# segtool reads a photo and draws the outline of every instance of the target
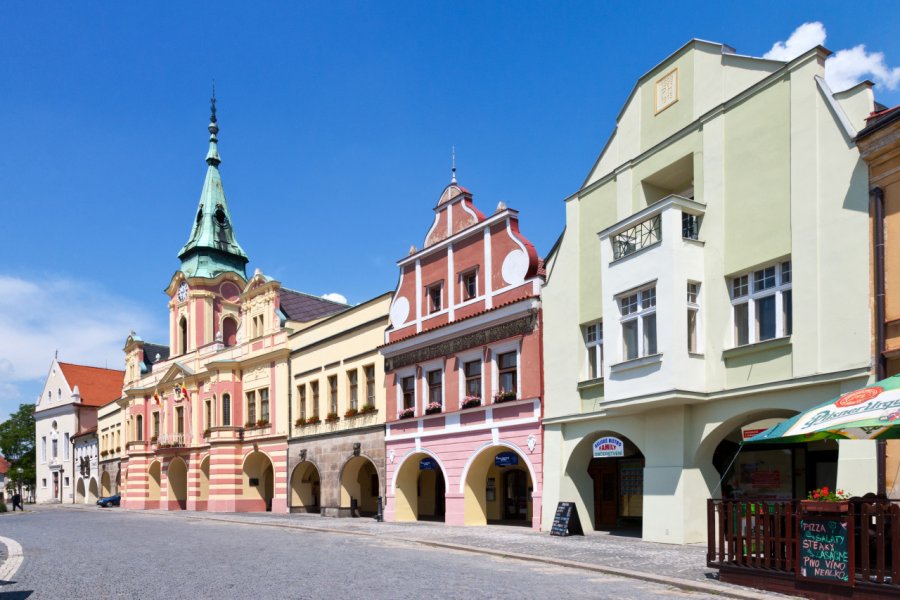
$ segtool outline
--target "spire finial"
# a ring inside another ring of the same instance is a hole
[[[452,166],[452,170],[451,183],[456,185],[457,181],[456,175],[455,156],[455,145],[451,147]]]
[[[215,81],[213,78],[212,87],[212,93],[210,101],[210,109],[211,111],[210,122],[208,126],[210,147],[205,161],[212,166],[218,166],[221,161],[217,149],[217,135],[219,128],[217,123],[216,108],[215,85]]]

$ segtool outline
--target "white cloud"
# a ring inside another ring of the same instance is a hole
[[[803,24],[796,28],[786,42],[777,41],[772,47],[763,57],[767,59],[785,61],[789,61],[795,58],[804,52],[818,45],[823,45],[826,38],[826,33],[824,25],[820,22],[809,22]]]
[[[34,402],[39,393],[55,351],[59,351],[59,360],[118,369],[124,369],[122,347],[130,330],[140,331],[145,339],[157,332],[147,311],[129,300],[105,290],[97,283],[63,278],[36,278],[32,280],[0,274],[0,413],[7,414],[14,410],[18,402]]]
[[[845,90],[866,79],[871,79],[890,90],[895,90],[900,84],[900,67],[891,68],[886,65],[884,53],[878,52],[867,53],[865,45],[861,44],[852,48],[838,50],[825,61],[825,79],[833,91]],[[785,42],[777,41],[762,58],[785,61],[789,61],[819,44],[824,46],[827,34],[824,25],[820,22],[808,22],[799,26]]]
[[[327,293],[320,296],[324,299],[342,303],[344,304],[348,304],[347,298],[339,293],[331,292],[333,293]]]

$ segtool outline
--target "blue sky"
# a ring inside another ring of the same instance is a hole
[[[251,258],[248,273],[258,267],[287,286],[314,294],[341,293],[354,304],[393,288],[397,275],[395,261],[424,239],[438,196],[449,178],[451,144],[457,147],[458,176],[485,212],[502,200],[521,211],[522,230],[544,255],[564,227],[563,198],[576,191],[615,125],[614,120],[636,79],[692,37],[727,43],[740,53],[761,56],[805,22],[821,22],[825,45],[834,51],[866,44],[865,52],[845,56],[843,71],[882,66],[873,52],[884,53],[878,99],[888,105],[900,104],[900,45],[894,4],[826,3],[740,3],[320,2],[245,5],[222,3],[145,3],[129,7],[98,4],[5,3],[0,16],[0,257],[0,420],[20,402],[34,402],[56,349],[61,360],[121,368],[123,340],[133,328],[146,339],[165,341],[166,299],[162,291],[179,265],[176,254],[187,238],[204,176],[210,84],[216,78],[223,179],[238,239]]]

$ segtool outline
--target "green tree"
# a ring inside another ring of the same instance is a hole
[[[5,421],[0,424],[0,453],[11,463],[7,475],[10,482],[16,489],[20,490],[24,487],[34,487],[36,474],[35,429],[34,412],[35,404],[20,404],[18,411],[14,413]]]

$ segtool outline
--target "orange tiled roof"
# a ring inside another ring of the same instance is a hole
[[[67,381],[71,388],[78,386],[82,404],[99,407],[121,397],[124,380],[124,371],[64,363],[60,362],[59,364]]]

